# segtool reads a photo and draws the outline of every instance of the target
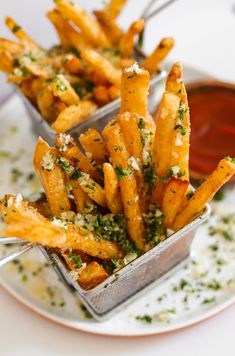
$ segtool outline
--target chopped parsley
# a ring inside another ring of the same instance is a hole
[[[155,167],[153,163],[148,162],[148,163],[143,165],[142,171],[144,179],[144,182],[148,185],[149,191],[149,192],[153,192],[152,191],[155,185],[156,181]]]
[[[116,166],[115,168],[115,172],[120,180],[122,180],[127,176],[132,174],[134,170],[132,169],[134,168],[121,168],[120,166]]]
[[[147,315],[140,316],[136,316],[136,320],[144,321],[145,322],[149,324],[151,324],[153,320],[153,318],[149,315],[145,314]]]
[[[225,194],[223,190],[220,190],[215,194],[214,199],[215,201],[219,201],[218,202],[223,200],[225,196]]]
[[[82,173],[80,169],[77,169],[71,174],[70,179],[73,180],[77,180],[81,178],[82,177]]]
[[[88,97],[89,94],[92,93],[92,92],[94,88],[94,83],[92,81],[88,80],[84,81],[86,82],[82,82],[76,83],[73,85],[73,87],[78,95],[82,98]]]
[[[163,220],[164,216],[162,212],[156,205],[152,204],[150,207],[149,212],[144,214],[143,215],[144,222],[146,227],[146,241],[150,243],[153,246],[157,245],[158,243],[164,239],[165,239],[165,228],[163,224]]]
[[[166,183],[167,182],[169,178],[174,177],[179,177],[177,178],[184,176],[185,174],[185,172],[181,172],[179,171],[179,167],[177,166],[172,166],[168,168],[168,172],[165,176],[161,177],[161,181],[162,183]]]
[[[19,25],[15,25],[12,30],[13,33],[15,33],[19,31],[20,29],[21,31],[21,27]]]
[[[68,254],[68,258],[75,264],[77,269],[81,268],[83,263],[80,255],[78,254],[73,254],[73,253],[71,250]]]

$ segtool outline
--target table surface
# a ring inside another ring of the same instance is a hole
[[[222,353],[227,356],[234,355],[235,306],[231,307],[216,317],[201,324],[176,333],[161,336],[130,339],[126,339],[95,336],[74,331],[54,324],[34,314],[20,304],[0,288],[0,306],[1,318],[0,339],[1,355],[25,355],[71,355],[75,354],[96,355],[151,355],[155,352],[162,356],[174,355],[178,353],[184,356],[196,349],[196,354],[205,355],[212,354],[216,356]],[[163,36],[173,36],[176,41],[176,46],[168,59],[173,60],[181,60],[184,64],[188,64],[203,70],[222,80],[235,82],[235,54],[234,45],[235,23],[235,0],[180,0],[149,23],[148,28],[148,39],[145,44],[145,49],[149,52],[152,48],[152,43],[156,43]],[[52,1],[46,0],[41,1],[27,0],[20,0],[20,7],[17,0],[0,1],[1,5],[0,32],[1,37],[10,36],[2,23],[2,16],[7,14],[12,16],[29,31],[32,36],[45,46],[52,44],[55,40],[55,36],[44,16],[45,11],[50,8]],[[131,19],[137,19],[143,6],[144,0],[129,0],[125,12],[120,19],[121,24],[125,28]],[[0,99],[9,95],[9,88],[4,82],[4,76],[0,74]],[[79,0],[80,4],[87,7],[101,5],[102,1],[94,0],[90,2],[83,0]]]

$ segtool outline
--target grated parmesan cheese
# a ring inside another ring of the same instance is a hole
[[[50,170],[54,169],[55,163],[55,159],[53,155],[49,152],[47,152],[44,156],[43,158],[42,167],[43,168],[48,171],[52,171]]]
[[[128,161],[128,162],[134,170],[140,171],[139,163],[138,162],[136,158],[132,156],[131,156]]]
[[[139,66],[137,62],[135,62],[132,66],[125,69],[125,72],[129,73],[130,72],[134,72],[135,74],[139,74],[143,72],[143,71]]]

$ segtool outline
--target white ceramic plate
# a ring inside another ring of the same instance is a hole
[[[0,271],[0,281],[3,287],[24,304],[34,311],[51,320],[72,328],[92,333],[117,336],[137,336],[157,334],[174,331],[194,324],[211,317],[230,305],[235,301],[235,240],[235,209],[234,205],[235,195],[235,190],[230,188],[221,202],[213,203],[213,215],[209,222],[203,225],[198,231],[193,245],[191,259],[173,275],[157,287],[110,320],[102,323],[98,323],[88,317],[87,313],[82,310],[79,300],[65,287],[37,249],[29,252]],[[30,123],[24,108],[19,98],[15,94],[0,110],[0,162],[1,166],[0,185],[0,194],[21,192],[25,196],[39,191],[40,186],[37,180],[33,175],[32,158],[36,139],[30,134]],[[186,67],[185,72],[186,81],[193,79],[200,79],[206,75]],[[11,247],[0,247],[1,256],[9,251]],[[213,237],[208,233],[214,232]]]

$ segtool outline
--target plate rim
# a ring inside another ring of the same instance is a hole
[[[165,330],[152,331],[147,328],[144,330],[134,331],[131,333],[126,333],[112,332],[108,333],[103,331],[100,332],[92,330],[89,330],[89,328],[84,328],[80,325],[76,325],[76,322],[69,321],[44,310],[41,308],[36,306],[21,295],[20,295],[10,286],[4,280],[0,275],[0,286],[5,291],[15,300],[29,310],[34,313],[46,320],[66,328],[92,335],[119,338],[134,338],[138,337],[159,336],[166,334],[174,333],[182,331],[189,328],[193,327],[210,319],[216,316],[235,304],[235,294],[231,296],[223,302],[219,303],[213,307],[203,313],[198,317],[194,317],[185,322],[181,322],[178,326],[171,326]],[[94,321],[98,326],[99,322]]]

